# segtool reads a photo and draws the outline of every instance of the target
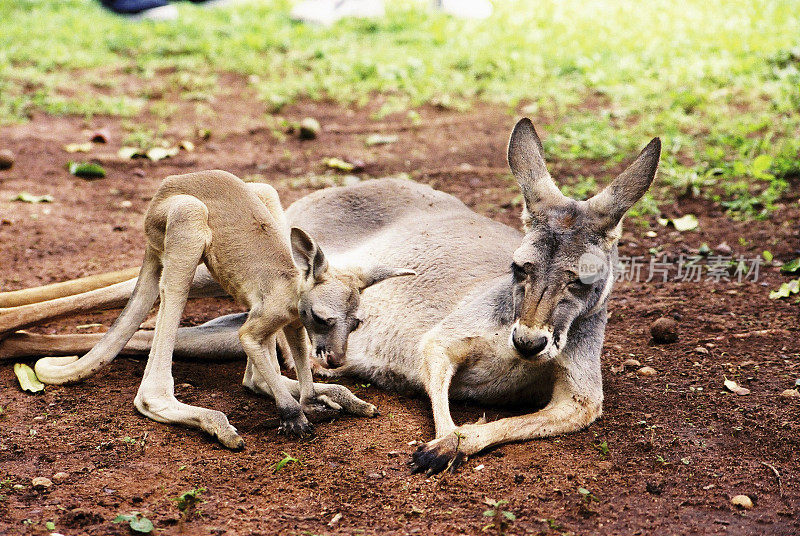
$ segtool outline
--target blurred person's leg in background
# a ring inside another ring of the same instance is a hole
[[[109,10],[117,14],[133,19],[164,20],[172,20],[176,19],[178,14],[177,8],[165,0],[101,0],[102,5]]]
[[[100,0],[101,4],[109,10],[117,14],[133,20],[175,20],[178,16],[178,12],[177,8],[166,0]],[[236,0],[190,0],[192,3],[209,7],[226,5],[234,2]]]

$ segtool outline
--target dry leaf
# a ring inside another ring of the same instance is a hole
[[[14,365],[14,372],[17,377],[21,387],[25,392],[36,393],[44,390],[44,384],[39,381],[33,369],[32,369],[27,365],[18,363]]]

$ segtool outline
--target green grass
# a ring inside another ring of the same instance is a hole
[[[800,17],[800,1],[777,1],[758,5],[746,0],[682,3],[660,0],[644,4],[630,0],[540,2],[497,0],[494,17],[483,22],[457,20],[428,11],[426,2],[388,1],[388,17],[379,21],[345,21],[331,28],[314,28],[289,21],[289,1],[260,1],[230,9],[202,9],[183,2],[177,23],[130,23],[103,11],[94,0],[11,0],[0,6],[0,125],[26,120],[34,111],[87,116],[102,114],[131,118],[146,110],[158,117],[171,114],[164,92],[177,92],[182,99],[201,102],[224,90],[217,77],[222,72],[244,75],[259,97],[275,111],[299,98],[328,99],[362,107],[377,93],[385,95],[385,105],[372,117],[429,104],[461,109],[477,101],[495,102],[549,121],[546,148],[549,158],[608,161],[610,165],[627,158],[655,134],[665,139],[664,181],[673,192],[712,196],[745,218],[765,215],[787,188],[786,179],[800,174]]]

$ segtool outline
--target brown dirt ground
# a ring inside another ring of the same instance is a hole
[[[517,515],[507,534],[800,534],[800,400],[777,396],[800,376],[797,303],[768,300],[768,291],[787,279],[768,266],[757,283],[622,283],[613,294],[604,355],[605,415],[586,430],[572,435],[499,447],[470,460],[458,474],[427,478],[409,473],[406,463],[416,441],[432,439],[433,427],[427,402],[351,382],[350,387],[383,410],[376,420],[345,418],[318,425],[316,438],[298,442],[277,435],[274,405],[241,388],[242,363],[174,365],[180,400],[225,411],[248,443],[243,453],[228,452],[200,432],[155,423],[137,414],[131,405],[145,362],[121,357],[103,374],[73,387],[50,387],[39,397],[20,392],[10,362],[0,366],[0,534],[44,534],[47,520],[62,534],[129,534],[127,527],[110,522],[117,514],[142,511],[162,534],[478,534],[498,531],[484,515],[486,498],[508,500],[507,509]],[[179,110],[165,121],[168,140],[193,139],[198,149],[158,163],[119,160],[114,155],[124,136],[123,122],[115,119],[35,116],[29,124],[0,129],[0,146],[16,153],[15,168],[0,173],[0,289],[11,290],[136,265],[142,253],[142,218],[149,198],[163,175],[217,167],[244,177],[257,175],[277,186],[286,205],[313,189],[308,173],[325,174],[322,158],[336,156],[364,161],[363,178],[403,173],[455,194],[478,211],[514,226],[518,222],[517,191],[506,175],[505,143],[514,119],[504,108],[482,105],[465,113],[430,108],[422,111],[422,124],[414,128],[402,114],[377,121],[369,118],[379,101],[357,112],[328,103],[302,103],[283,110],[285,118],[317,117],[325,129],[317,141],[275,137],[262,107],[234,77],[229,77],[230,95],[210,104],[216,116],[198,116],[190,103],[175,99]],[[644,228],[629,221],[620,254],[643,255],[655,245],[674,256],[695,251],[701,243],[729,242],[736,253],[754,257],[767,248],[783,261],[798,255],[798,209],[794,199],[764,222],[733,222],[709,202],[685,201],[664,208],[671,215],[689,212],[699,215],[700,231],[681,234],[653,225],[659,236],[647,239]],[[662,314],[679,319],[681,335],[678,343],[657,346],[650,343],[646,327]],[[109,172],[107,179],[89,182],[68,175],[64,164],[75,157],[97,158]],[[184,323],[195,324],[237,307],[223,299],[190,303]],[[110,144],[96,146],[89,155],[69,155],[61,148],[65,143],[82,142],[98,126],[111,129]],[[61,320],[36,329],[50,333],[74,331],[76,325],[99,322],[108,327],[116,311]],[[526,412],[457,404],[453,411],[457,423]],[[206,488],[196,514],[182,520],[172,498],[197,486]],[[555,177],[604,172],[600,162],[554,162]],[[631,356],[656,369],[654,378],[610,370]],[[55,197],[52,204],[11,203],[7,199],[23,190]],[[33,490],[30,479],[65,471],[70,477],[45,491]],[[366,148],[363,139],[372,132],[397,132],[398,143]],[[724,378],[734,379],[753,392],[741,397],[722,390]],[[729,499],[738,493],[752,496],[756,507],[746,511],[732,507]],[[302,461],[273,474],[272,467],[286,452]],[[585,503],[577,488],[588,488],[598,500]],[[211,125],[209,140],[197,139],[196,128]],[[136,121],[156,126],[160,121],[147,113]]]

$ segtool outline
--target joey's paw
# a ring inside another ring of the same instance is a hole
[[[313,422],[318,422],[332,419],[340,415],[342,409],[340,405],[334,402],[324,395],[319,395],[315,399],[307,401],[302,404],[303,413]]]
[[[409,463],[413,474],[425,472],[428,476],[447,470],[454,473],[463,463],[467,458],[466,454],[458,450],[459,442],[459,438],[454,433],[440,439],[432,441],[420,446],[412,455],[412,459]]]
[[[312,370],[312,374],[315,379],[320,379],[327,380],[338,379],[341,375],[334,369],[330,369],[318,363],[312,363],[311,370]]]
[[[303,438],[311,436],[314,434],[314,426],[307,420],[305,416],[301,414],[299,417],[291,419],[282,420],[278,428],[278,433],[288,437]]]

